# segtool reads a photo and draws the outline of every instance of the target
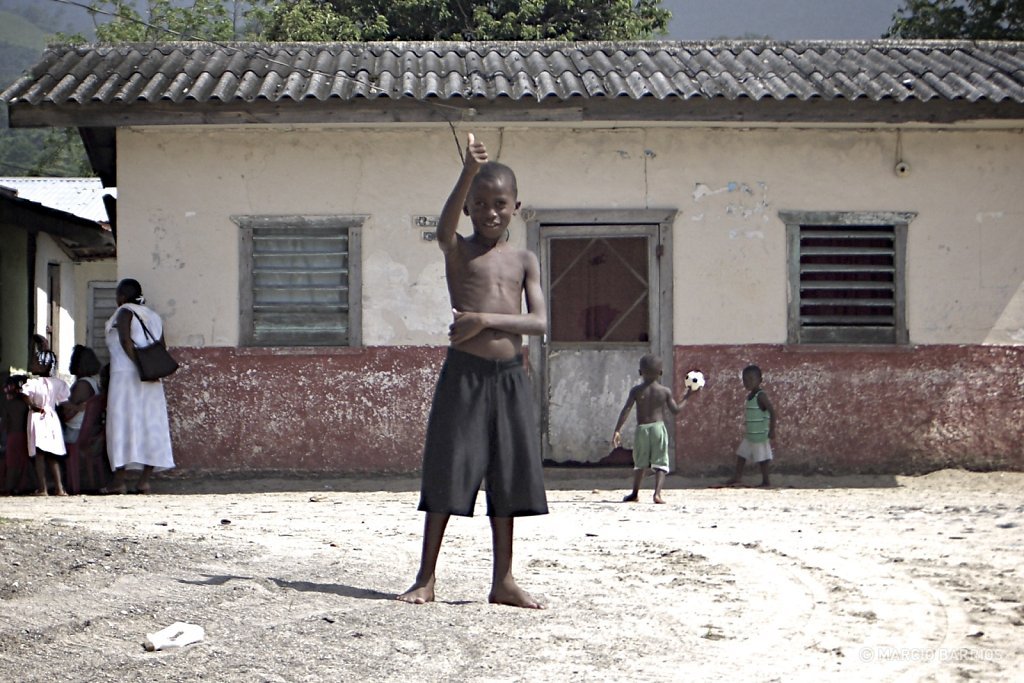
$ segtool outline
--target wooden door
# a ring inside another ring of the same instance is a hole
[[[630,387],[638,381],[638,360],[647,352],[664,356],[667,377],[671,377],[671,274],[664,254],[669,231],[662,223],[538,224],[536,232],[544,289],[548,299],[549,321],[547,336],[531,346],[531,357],[537,360],[544,458],[550,462],[596,464],[611,452],[609,440],[619,411]],[[632,447],[633,420],[624,431],[625,448]]]

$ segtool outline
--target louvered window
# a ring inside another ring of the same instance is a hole
[[[116,281],[90,281],[88,285],[87,340],[86,344],[91,347],[102,364],[109,363],[109,352],[106,344],[105,331],[106,323],[117,308],[116,299]]]
[[[790,254],[790,304],[789,343],[847,343],[886,344],[907,343],[905,313],[905,248],[907,227],[915,214],[880,212],[780,212],[786,223]]]
[[[360,232],[364,216],[237,216],[232,219],[242,228],[241,251],[241,337],[243,346],[343,346],[360,344],[359,277],[358,273]]]

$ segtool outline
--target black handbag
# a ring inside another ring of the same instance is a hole
[[[134,350],[135,361],[141,380],[145,382],[152,382],[157,381],[174,373],[180,366],[167,350],[163,342],[154,338],[141,318],[136,312],[132,311],[142,328],[146,337],[151,343],[143,348],[135,345]]]

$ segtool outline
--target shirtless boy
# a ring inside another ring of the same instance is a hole
[[[449,329],[450,346],[439,378],[429,418],[423,458],[420,510],[426,512],[421,562],[414,584],[397,599],[417,605],[435,600],[435,567],[446,526],[451,515],[472,516],[480,483],[486,479],[487,512],[492,527],[493,571],[489,602],[536,609],[542,606],[518,586],[512,575],[513,517],[548,513],[533,395],[522,363],[522,335],[539,335],[545,331],[547,317],[536,255],[507,244],[507,227],[520,206],[515,175],[509,167],[488,161],[486,148],[470,134],[463,169],[442,211],[437,230],[437,243],[444,254],[448,287],[454,319]],[[471,217],[474,233],[466,238],[457,233],[460,211]],[[525,291],[527,312],[521,310]]]
[[[637,429],[633,451],[634,463],[633,491],[624,498],[624,502],[637,502],[639,493],[639,488],[645,473],[650,469],[655,472],[655,488],[653,500],[656,504],[663,504],[662,487],[669,468],[668,433],[665,424],[665,409],[677,414],[682,410],[682,402],[676,403],[670,389],[659,383],[663,370],[663,362],[659,357],[649,354],[640,358],[639,369],[643,382],[631,388],[615,427],[612,443],[616,449],[621,443],[621,430],[634,404],[636,408]],[[688,389],[681,400],[686,402],[692,391]]]

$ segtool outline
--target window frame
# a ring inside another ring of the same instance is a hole
[[[875,211],[815,211],[781,210],[779,216],[786,226],[788,269],[788,343],[806,345],[905,345],[910,342],[906,314],[906,296],[907,284],[906,251],[909,224],[917,217],[917,212]],[[822,227],[881,226],[893,228],[894,304],[894,322],[892,330],[867,327],[829,327],[807,328],[801,324],[801,229],[808,226]]]
[[[109,363],[109,352],[106,345],[105,334],[105,319],[101,322],[97,318],[97,299],[101,291],[108,292],[111,297],[116,291],[117,281],[109,280],[92,280],[87,283],[87,296],[86,329],[85,333],[86,345],[93,349],[102,364]],[[111,311],[111,316],[117,308],[116,303]],[[94,327],[98,324],[99,328]]]
[[[261,348],[274,347],[291,348],[314,347],[321,348],[362,346],[362,300],[361,247],[363,226],[368,216],[356,214],[297,215],[235,215],[230,218],[240,229],[239,254],[239,346]],[[268,344],[256,340],[253,303],[254,230],[260,228],[285,229],[293,228],[298,232],[304,228],[315,230],[334,229],[348,231],[348,341],[342,344],[323,344],[308,340]]]

